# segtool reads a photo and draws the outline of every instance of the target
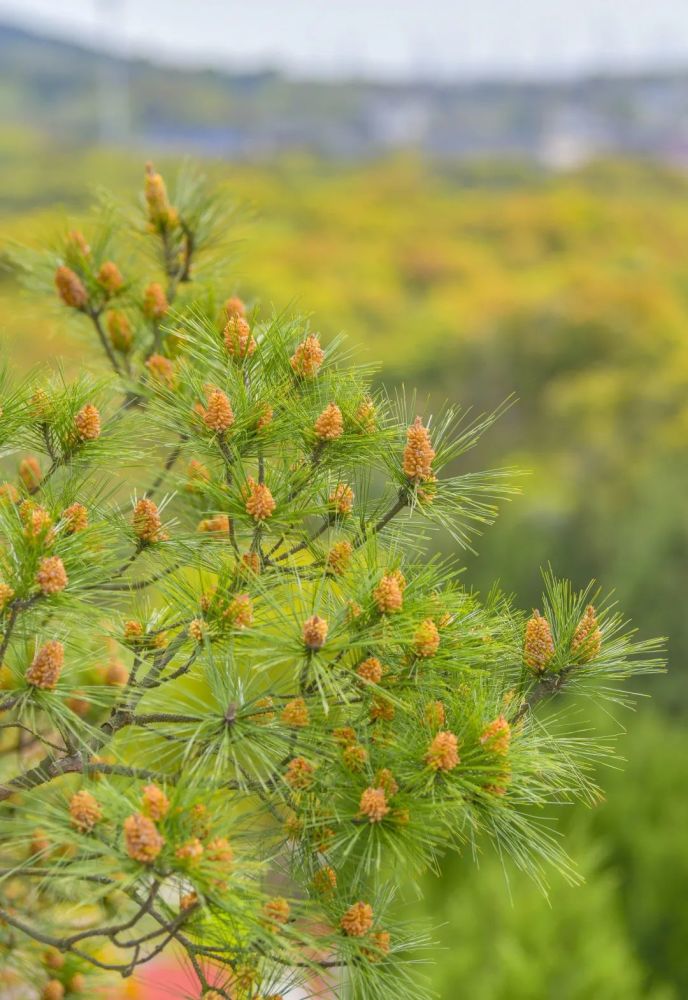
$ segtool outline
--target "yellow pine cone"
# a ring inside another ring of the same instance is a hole
[[[242,629],[250,627],[253,623],[254,618],[252,602],[250,596],[245,592],[234,597],[223,614],[224,618],[228,619],[235,628]]]
[[[64,529],[67,534],[74,534],[84,530],[88,527],[88,509],[82,504],[77,502],[71,505],[62,512],[61,519],[64,523]]]
[[[120,291],[124,284],[124,280],[118,267],[113,261],[106,261],[101,266],[98,272],[97,277],[98,284],[101,286],[108,296],[113,295]]]
[[[392,797],[399,791],[399,786],[392,773],[388,768],[383,768],[378,771],[376,775],[376,787],[382,789],[388,798]]]
[[[151,282],[144,291],[142,309],[145,317],[150,320],[159,321],[165,316],[169,309],[169,304],[162,285],[156,282]]]
[[[13,597],[14,595],[14,589],[4,582],[0,581],[0,611],[2,611]]]
[[[97,408],[91,404],[86,404],[77,414],[75,418],[75,427],[78,438],[82,441],[93,441],[99,439],[101,432],[101,423],[100,414]]]
[[[123,662],[117,658],[113,658],[108,665],[105,674],[105,683],[111,686],[125,686],[129,678],[129,672]]]
[[[391,936],[389,932],[385,931],[379,931],[371,935],[370,940],[372,948],[365,947],[362,951],[365,957],[372,963],[382,961],[389,952],[391,945]]]
[[[428,725],[434,728],[438,728],[444,725],[446,721],[446,713],[444,705],[441,701],[437,700],[426,704],[424,712],[424,718]]]
[[[330,403],[321,413],[316,420],[314,426],[314,430],[317,437],[322,441],[330,441],[339,438],[343,433],[343,418],[341,410],[335,403]]]
[[[210,481],[211,476],[209,471],[205,465],[196,459],[192,459],[187,468],[187,478],[186,489],[190,492],[198,492],[201,487],[206,483]]]
[[[55,283],[58,294],[64,304],[72,308],[79,310],[84,310],[88,302],[88,294],[84,285],[79,277],[75,272],[65,265],[60,265],[55,272]]]
[[[198,861],[204,855],[204,848],[199,838],[193,838],[175,850],[175,857],[181,860],[189,861],[191,863]]]
[[[303,698],[297,698],[288,702],[284,707],[281,714],[281,721],[286,725],[297,728],[303,728],[308,726],[310,721],[309,712],[307,705]]]
[[[354,494],[350,486],[340,482],[330,494],[328,499],[328,503],[335,513],[341,515],[345,515],[350,513],[352,508],[354,498]]]
[[[455,734],[449,731],[441,731],[433,739],[427,751],[424,759],[430,769],[436,771],[452,771],[461,761],[458,753],[458,740]]]
[[[368,759],[368,754],[366,749],[362,745],[355,743],[350,743],[344,747],[342,755],[343,762],[346,768],[352,771],[357,772],[362,770]]]
[[[210,429],[218,433],[224,433],[234,422],[234,414],[229,400],[225,393],[219,388],[213,388],[208,395],[208,404],[203,414],[203,422]]]
[[[352,544],[345,540],[334,544],[330,550],[327,557],[327,566],[337,575],[341,575],[348,569],[353,551]]]
[[[420,658],[431,658],[436,654],[440,644],[440,635],[436,625],[432,619],[425,619],[417,628],[414,635],[413,643],[415,655]]]
[[[126,851],[131,859],[137,861],[148,864],[153,862],[160,853],[164,845],[164,839],[160,834],[151,819],[139,813],[128,816],[123,825]]]
[[[102,817],[102,809],[96,798],[88,790],[82,790],[75,793],[70,800],[69,809],[72,825],[81,833],[90,833]]]
[[[13,484],[8,482],[0,483],[0,503],[15,504],[19,501],[19,492]]]
[[[61,642],[54,640],[48,640],[37,652],[31,664],[26,672],[26,681],[31,686],[46,690],[53,690],[57,685],[64,663],[64,648]]]
[[[511,727],[504,715],[499,715],[496,719],[491,722],[483,731],[480,737],[480,743],[488,749],[499,755],[506,755],[509,751],[511,736]]]
[[[368,683],[379,684],[383,675],[383,666],[379,659],[373,656],[368,658],[360,663],[356,669],[356,673],[363,681]]]
[[[152,783],[142,788],[142,813],[154,821],[157,822],[163,819],[167,814],[170,808],[170,804],[165,792],[156,785]]]
[[[594,606],[588,605],[575,631],[571,645],[571,649],[577,660],[582,663],[587,663],[599,655],[602,642],[602,633],[598,623],[597,615]]]
[[[369,787],[362,793],[359,804],[360,815],[367,817],[370,823],[374,823],[381,822],[390,811],[384,790],[380,788]]]
[[[274,412],[272,406],[266,403],[262,405],[259,416],[256,423],[256,429],[259,431],[267,427],[272,423]]]
[[[432,447],[428,430],[423,425],[419,415],[407,431],[407,444],[404,451],[402,466],[405,475],[414,482],[420,482],[429,479],[433,476],[432,464],[436,454]]]
[[[36,582],[44,595],[48,596],[56,594],[64,590],[68,584],[68,577],[62,559],[57,556],[42,558],[36,577]]]
[[[87,242],[82,232],[78,230],[73,230],[67,233],[66,243],[68,250],[76,250],[78,254],[85,258],[89,257],[91,253],[91,247]]]
[[[234,857],[234,853],[230,843],[225,837],[216,837],[208,842],[206,848],[206,855],[207,859],[215,863],[221,863],[225,865],[232,864]]]
[[[540,615],[539,611],[535,610],[526,624],[524,641],[523,660],[527,668],[537,674],[543,673],[553,658],[555,651],[554,643],[548,621]]]
[[[44,986],[41,995],[41,1000],[62,1000],[65,996],[65,988],[59,980],[52,979]]]
[[[388,574],[383,576],[379,583],[373,592],[373,598],[380,612],[384,614],[389,613],[393,613],[401,610],[403,603],[403,589],[396,574]]]
[[[244,317],[246,313],[246,306],[242,299],[237,296],[232,296],[225,301],[224,306],[225,312],[228,319],[236,317]]]
[[[369,904],[362,902],[357,902],[351,906],[342,917],[340,921],[340,928],[347,936],[354,937],[362,937],[368,934],[372,927],[373,923],[373,912],[372,908]]]
[[[176,372],[174,364],[170,359],[160,354],[152,354],[145,363],[151,379],[164,385],[171,389],[175,387],[176,381]]]
[[[257,345],[247,321],[241,316],[234,315],[229,318],[224,330],[224,343],[228,353],[233,359],[239,360],[253,355]]]
[[[200,643],[202,642],[207,631],[207,625],[202,618],[194,618],[189,624],[189,634],[196,642]]]
[[[355,414],[355,420],[360,430],[366,433],[373,433],[376,428],[376,410],[372,399],[368,397],[361,402]]]
[[[160,174],[155,171],[153,164],[149,161],[145,166],[144,195],[147,205],[150,222],[155,226],[167,227],[174,224],[177,219],[177,213],[170,205],[164,180]]]
[[[269,489],[265,484],[257,483],[249,476],[247,483],[245,506],[246,512],[257,522],[264,521],[271,517],[276,507],[276,503]]]
[[[372,721],[392,721],[395,717],[396,711],[394,705],[387,699],[383,697],[374,698],[370,708],[370,717]]]
[[[295,757],[288,763],[285,775],[285,782],[294,790],[307,790],[313,783],[315,767],[303,757]]]
[[[315,377],[321,367],[324,360],[324,352],[316,335],[309,335],[297,348],[290,360],[291,368],[297,376],[306,379]]]
[[[120,311],[113,311],[108,313],[106,322],[109,338],[113,348],[123,354],[127,354],[131,350],[133,342],[133,334],[130,322],[126,314]]]
[[[348,726],[346,727],[337,728],[332,731],[332,737],[335,742],[343,746],[356,742],[356,734],[353,728]]]
[[[19,463],[19,476],[26,489],[31,492],[35,490],[40,484],[42,477],[41,467],[37,459],[33,456],[27,456]]]
[[[291,910],[289,902],[284,897],[276,897],[264,903],[263,910],[264,915],[269,922],[280,924],[286,924],[289,919]]]
[[[151,499],[143,498],[135,504],[132,522],[134,533],[143,543],[154,543],[163,539],[161,531],[161,521],[157,505]]]
[[[303,641],[306,647],[311,650],[319,650],[324,646],[328,632],[328,623],[316,614],[304,622],[302,631],[303,635]]]
[[[316,890],[322,894],[328,894],[337,888],[337,878],[336,873],[331,866],[325,866],[316,872],[313,880]]]
[[[231,522],[228,515],[219,514],[209,518],[202,519],[198,524],[197,529],[200,532],[212,534],[229,535]]]

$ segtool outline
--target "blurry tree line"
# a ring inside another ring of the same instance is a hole
[[[688,177],[648,163],[600,163],[563,176],[511,164],[433,165],[408,157],[351,165],[294,155],[268,165],[208,163],[208,170],[228,185],[239,205],[236,259],[228,263],[228,290],[282,309],[308,301],[318,325],[328,334],[344,329],[358,358],[385,366],[385,375],[439,401],[448,397],[469,406],[497,405],[513,393],[516,400],[470,463],[520,466],[531,473],[521,481],[523,495],[512,501],[467,563],[466,582],[477,587],[495,576],[526,605],[542,588],[532,568],[539,560],[580,584],[594,574],[605,587],[613,587],[644,635],[668,635],[671,672],[647,689],[654,702],[642,702],[619,746],[628,763],[624,772],[605,777],[609,800],[592,810],[572,809],[570,819],[585,885],[573,889],[554,878],[549,901],[494,856],[481,857],[482,875],[476,879],[471,858],[451,863],[427,889],[432,919],[444,922],[432,974],[440,996],[492,1000],[678,999],[688,994],[688,969],[682,952],[688,928],[688,853],[685,848],[688,769],[688,617],[683,609],[688,580],[688,274]],[[123,152],[56,148],[26,131],[0,132],[0,206],[4,217],[2,242],[38,240],[61,229],[66,212],[79,216],[99,182],[122,191],[138,178],[140,157]],[[0,346],[22,331],[13,353],[25,367],[50,357],[61,334],[60,318],[39,321],[7,275],[0,274]],[[518,898],[529,903],[512,907],[508,880],[518,880]],[[78,344],[57,350],[79,365]],[[407,905],[418,906],[410,888]]]

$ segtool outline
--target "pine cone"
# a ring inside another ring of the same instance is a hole
[[[523,657],[525,665],[532,671],[537,674],[543,673],[554,656],[555,648],[549,624],[547,620],[535,610],[526,624],[525,632]]]
[[[67,534],[74,534],[84,530],[88,527],[88,509],[82,504],[78,503],[74,503],[64,510],[60,518],[64,523],[64,529]]]
[[[311,650],[318,650],[322,648],[325,643],[328,632],[328,623],[317,615],[315,615],[305,621],[303,625],[303,641],[307,648]]]
[[[379,684],[383,675],[383,667],[379,659],[375,657],[370,657],[360,663],[356,669],[357,675],[363,680],[368,683]]]
[[[320,346],[319,340],[316,335],[309,335],[297,348],[290,360],[291,367],[296,375],[305,379],[313,378],[318,372],[324,360],[324,352]]]
[[[351,488],[347,484],[339,483],[329,496],[328,501],[331,508],[333,508],[334,512],[340,515],[345,515],[350,513],[352,508],[354,498],[354,494]]]
[[[269,489],[265,484],[257,483],[250,476],[247,482],[247,493],[245,506],[247,512],[255,521],[259,522],[267,519],[271,517],[276,507],[276,503]]]
[[[431,445],[430,438],[428,431],[423,425],[419,415],[407,431],[407,444],[404,451],[402,467],[406,476],[414,482],[421,482],[433,477],[432,464],[436,454]]]
[[[437,627],[432,619],[428,618],[421,623],[416,630],[414,636],[414,651],[416,656],[420,658],[431,658],[436,654],[440,644],[440,636]]]
[[[363,937],[371,930],[373,923],[373,912],[372,908],[369,904],[362,902],[357,902],[350,907],[343,916],[340,921],[340,926],[345,935],[352,937]]]
[[[380,612],[384,614],[389,613],[393,613],[401,610],[403,603],[403,590],[401,585],[397,576],[393,574],[384,575],[373,592],[373,598]]]
[[[96,798],[88,790],[80,790],[71,797],[69,805],[69,809],[72,825],[81,833],[90,833],[102,817],[102,809]]]
[[[42,558],[36,577],[36,582],[44,595],[48,596],[56,594],[64,590],[68,584],[68,577],[62,559],[57,556]]]
[[[308,708],[303,698],[297,698],[288,702],[284,707],[281,714],[281,720],[283,724],[296,728],[304,728],[308,726],[310,721]]]
[[[107,295],[110,296],[115,294],[120,291],[124,284],[124,280],[118,267],[113,261],[106,261],[101,266],[97,275],[97,280]]]
[[[133,334],[129,320],[125,313],[118,311],[111,311],[107,317],[107,327],[110,341],[114,349],[123,354],[127,354],[131,349],[133,342]]]
[[[86,404],[77,414],[75,418],[75,426],[78,438],[82,441],[93,441],[98,439],[101,433],[101,423],[99,411],[93,404]]]
[[[64,647],[58,640],[50,640],[39,649],[26,672],[26,680],[29,685],[46,690],[53,690],[57,685],[64,663]]]
[[[458,752],[458,740],[455,734],[449,731],[441,731],[436,735],[431,743],[425,756],[425,762],[433,771],[451,771],[459,764],[460,760]]]
[[[305,790],[309,788],[313,782],[313,778],[315,769],[313,765],[303,757],[295,757],[289,763],[285,775],[285,781],[293,790]]]
[[[135,535],[144,543],[154,543],[161,540],[161,521],[157,505],[151,499],[143,498],[135,505],[132,522]]]
[[[334,544],[330,550],[327,557],[327,566],[337,575],[343,574],[347,569],[350,563],[353,550],[351,543],[345,540]]]
[[[152,354],[145,363],[145,365],[152,379],[172,389],[176,386],[176,373],[174,364],[171,360],[159,354]]]
[[[511,727],[504,715],[500,715],[485,728],[480,737],[480,743],[496,754],[501,755],[506,755],[509,751],[511,736]]]
[[[62,266],[58,267],[55,276],[55,283],[59,296],[65,305],[75,309],[83,311],[88,302],[88,294],[79,276],[72,270],[63,264]]]
[[[286,924],[289,919],[291,910],[289,902],[284,897],[276,897],[264,903],[263,912],[266,919],[272,923],[282,924]]]
[[[170,806],[169,800],[163,790],[154,784],[148,784],[142,790],[142,814],[157,822],[161,820],[168,814]]]
[[[234,414],[229,400],[225,393],[218,388],[214,388],[209,392],[208,399],[208,404],[203,415],[203,422],[210,429],[218,433],[224,433],[234,422]]]
[[[343,418],[341,410],[335,403],[330,403],[321,413],[316,420],[314,426],[314,430],[317,437],[322,441],[330,441],[341,437],[343,433]]]
[[[580,663],[587,663],[599,655],[602,643],[602,633],[598,623],[597,615],[594,606],[588,605],[575,631],[571,645],[572,652]]]
[[[129,857],[137,861],[148,864],[153,862],[161,852],[165,841],[156,828],[152,820],[141,814],[132,814],[125,820],[124,825],[125,846]]]
[[[370,823],[374,823],[381,822],[390,811],[384,790],[380,788],[369,787],[362,793],[359,804],[360,815],[367,817]]]
[[[246,308],[245,304],[241,298],[236,296],[226,299],[224,306],[228,320],[235,317],[244,317],[246,313]]]
[[[164,317],[169,309],[169,304],[163,288],[159,283],[153,282],[148,285],[144,292],[142,307],[144,316],[148,319],[158,321]]]
[[[224,341],[227,351],[231,357],[237,360],[252,356],[257,346],[248,323],[242,316],[230,316],[224,330]]]

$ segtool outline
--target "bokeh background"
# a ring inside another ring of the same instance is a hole
[[[572,889],[553,874],[548,896],[489,852],[478,859],[447,859],[441,877],[427,878],[423,901],[407,896],[407,907],[438,925],[429,973],[442,1000],[679,1000],[688,996],[688,358],[688,8],[684,1],[458,0],[224,3],[219,0],[24,0],[0,3],[0,263],[13,240],[39,243],[85,212],[97,186],[123,194],[141,186],[142,162],[152,156],[165,173],[191,154],[238,204],[234,285],[269,306],[311,310],[325,336],[345,330],[359,358],[381,364],[388,386],[416,386],[421,396],[489,409],[514,393],[518,400],[470,460],[485,465],[515,464],[530,471],[518,496],[465,560],[467,583],[484,590],[496,579],[527,608],[536,603],[544,563],[582,585],[592,576],[611,589],[645,635],[669,636],[670,672],[645,687],[637,712],[602,725],[626,730],[619,741],[626,765],[603,776],[608,798],[594,809],[572,808],[561,822],[585,883]],[[68,370],[79,368],[83,346],[67,337],[58,314],[23,298],[9,273],[0,267],[0,350],[19,370],[63,357]],[[173,963],[150,971],[125,994],[147,1000],[176,996],[191,983]]]

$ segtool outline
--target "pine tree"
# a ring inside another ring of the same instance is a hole
[[[547,712],[548,699],[564,690],[624,701],[616,682],[660,667],[657,642],[638,642],[609,602],[546,575],[542,609],[527,617],[496,591],[482,602],[461,583],[458,563],[427,554],[428,537],[438,527],[465,548],[512,489],[508,472],[463,472],[461,459],[500,414],[470,419],[450,407],[434,417],[372,385],[374,372],[349,363],[341,339],[325,344],[304,318],[270,314],[239,299],[224,276],[230,220],[220,198],[185,170],[171,199],[161,175],[149,164],[140,205],[125,211],[103,201],[88,237],[73,229],[49,252],[18,251],[17,263],[31,288],[52,294],[79,334],[100,351],[112,372],[67,380],[59,370],[38,371],[19,384],[5,372],[0,389],[0,439],[7,480],[0,487],[0,951],[3,980],[28,998],[70,996],[109,975],[127,977],[170,945],[184,952],[206,997],[274,999],[319,977],[341,997],[402,1000],[423,995],[415,969],[425,933],[397,900],[400,886],[439,862],[447,850],[477,849],[488,837],[541,883],[551,865],[576,878],[551,826],[552,805],[599,796],[593,770],[613,754],[609,743],[590,735],[563,709]]]

